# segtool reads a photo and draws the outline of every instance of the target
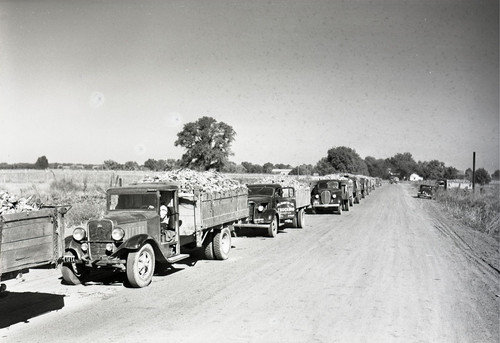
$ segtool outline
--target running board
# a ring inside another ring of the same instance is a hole
[[[180,254],[178,255],[177,255],[170,257],[165,260],[170,263],[174,263],[187,258],[191,256],[188,254]]]

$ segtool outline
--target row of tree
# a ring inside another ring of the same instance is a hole
[[[231,126],[223,122],[218,122],[213,118],[205,116],[194,122],[185,124],[183,128],[177,135],[177,139],[174,144],[184,148],[185,152],[179,160],[171,159],[147,159],[142,166],[134,161],[129,161],[123,164],[110,160],[104,161],[102,168],[109,170],[142,170],[161,171],[184,167],[199,170],[205,170],[214,169],[218,171],[236,173],[269,173],[274,169],[291,169],[290,174],[297,175],[323,175],[335,173],[349,173],[366,175],[388,179],[391,176],[397,176],[403,179],[409,178],[414,172],[425,179],[454,179],[458,177],[465,177],[472,180],[472,170],[468,169],[464,175],[459,175],[459,171],[455,168],[437,160],[425,161],[415,161],[410,152],[399,153],[390,158],[380,159],[369,156],[363,160],[354,149],[345,146],[333,147],[327,151],[327,155],[314,165],[308,164],[293,167],[288,164],[266,162],[263,166],[246,161],[239,164],[229,161],[229,156],[234,155],[231,151],[231,145],[235,138],[236,133]],[[51,166],[45,156],[40,156],[33,165],[24,163],[12,165],[0,162],[0,169],[24,168],[45,169]],[[491,177],[485,169],[481,168],[475,172],[480,184],[489,183]],[[498,180],[500,172],[498,169],[492,176]]]

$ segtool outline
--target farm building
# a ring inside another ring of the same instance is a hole
[[[414,173],[410,175],[409,180],[412,181],[422,181],[423,179],[424,178],[415,173]]]

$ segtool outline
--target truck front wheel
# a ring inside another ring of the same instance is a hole
[[[138,288],[145,287],[151,283],[154,271],[155,263],[155,257],[154,252],[150,244],[146,244],[135,252],[129,253],[127,257],[127,263],[126,270],[127,278],[131,286]]]
[[[346,201],[345,202],[345,211],[349,211],[349,205],[350,207],[349,200],[348,200]]]
[[[217,260],[225,260],[228,258],[231,247],[231,236],[230,232],[228,228],[224,228],[215,234],[213,240],[213,249],[214,255]]]
[[[61,267],[61,271],[64,282],[69,285],[78,285],[84,282],[86,277],[88,273],[84,266],[74,263],[63,263]]]
[[[276,237],[278,228],[278,221],[276,217],[274,217],[272,221],[269,225],[268,230],[268,236],[273,238]]]

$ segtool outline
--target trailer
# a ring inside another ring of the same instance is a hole
[[[0,280],[7,280],[31,268],[47,265],[56,265],[63,250],[63,243],[62,238],[64,234],[64,216],[72,206],[47,206],[39,210],[6,214],[0,215]],[[4,285],[1,289],[5,289]]]

